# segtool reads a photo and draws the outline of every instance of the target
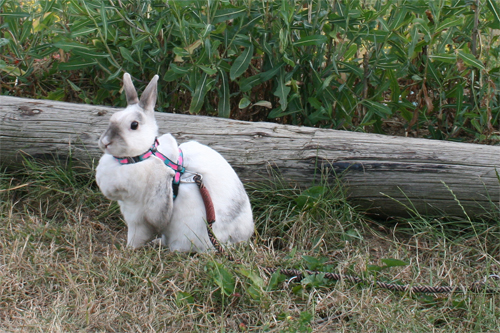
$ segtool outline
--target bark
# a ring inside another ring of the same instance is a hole
[[[210,117],[156,113],[161,133],[171,132],[180,143],[190,140],[196,140],[217,150],[229,161],[244,182],[266,181],[276,170],[285,180],[305,188],[326,179],[330,182],[340,180],[344,185],[351,203],[366,212],[391,216],[404,216],[416,211],[426,215],[440,213],[455,216],[497,214],[499,197],[499,183],[496,172],[499,167],[500,147],[484,145],[378,135],[259,122],[255,123]],[[76,163],[95,166],[101,153],[97,146],[98,137],[105,130],[109,117],[117,108],[0,96],[0,159],[3,166],[22,166],[23,155],[29,155],[35,158],[67,160],[69,154]]]

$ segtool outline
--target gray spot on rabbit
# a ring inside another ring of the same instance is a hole
[[[230,205],[229,204],[230,209],[227,213],[227,219],[230,220],[234,220],[238,218],[241,214],[246,203],[248,199],[244,192],[237,192],[240,194],[235,198],[233,199]]]
[[[108,147],[106,146],[113,144],[117,145],[122,145],[124,144],[124,140],[122,136],[121,130],[118,124],[110,123],[107,129],[99,141],[99,145],[100,149],[104,150]]]
[[[120,140],[124,141],[123,140],[122,133],[120,127],[116,124],[111,123],[105,135],[112,141],[114,142]]]
[[[134,119],[140,123],[143,122],[143,114],[139,112],[136,112],[134,116]]]
[[[163,180],[157,183],[153,191],[154,191],[156,197],[163,198],[163,204],[158,207],[159,213],[162,216],[171,216],[173,198],[172,189],[170,178],[163,178]]]

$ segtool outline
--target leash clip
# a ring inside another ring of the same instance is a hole
[[[195,179],[193,179],[197,176],[202,180],[203,178],[201,174],[189,172],[190,171],[186,171],[181,177],[180,182],[183,183],[196,183]]]

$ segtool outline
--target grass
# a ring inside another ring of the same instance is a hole
[[[301,191],[279,179],[248,186],[257,226],[257,235],[249,242],[231,250],[242,264],[229,262],[213,253],[189,255],[169,252],[159,248],[149,247],[134,251],[125,248],[126,230],[116,205],[103,198],[94,182],[92,168],[80,169],[26,162],[24,170],[0,172],[0,332],[263,332],[496,332],[500,326],[500,296],[496,294],[474,293],[447,295],[419,295],[382,290],[371,286],[327,281],[320,276],[311,276],[298,283],[277,274],[269,277],[261,267],[287,267],[316,269],[404,283],[442,285],[466,285],[500,271],[500,224],[498,220],[480,221],[456,221],[418,216],[411,219],[381,223],[359,214],[346,201],[341,188],[332,184]],[[387,267],[388,259],[398,259],[408,265]]]

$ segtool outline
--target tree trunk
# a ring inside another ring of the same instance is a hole
[[[389,136],[285,125],[264,122],[254,123],[210,117],[156,113],[161,133],[171,132],[180,143],[190,140],[196,140],[217,150],[229,161],[244,182],[261,181],[269,177],[271,168],[277,170],[284,179],[303,187],[321,183],[322,176],[329,181],[342,180],[352,204],[360,207],[363,211],[390,216],[404,216],[416,211],[425,215],[440,213],[455,216],[464,216],[464,210],[471,216],[498,213],[499,183],[496,172],[499,166],[500,147],[492,146]],[[22,152],[37,158],[56,157],[64,161],[71,154],[73,160],[93,166],[101,154],[97,146],[98,137],[105,130],[109,117],[116,109],[108,107],[0,96],[0,152],[1,164],[5,166],[16,166],[22,163]]]

